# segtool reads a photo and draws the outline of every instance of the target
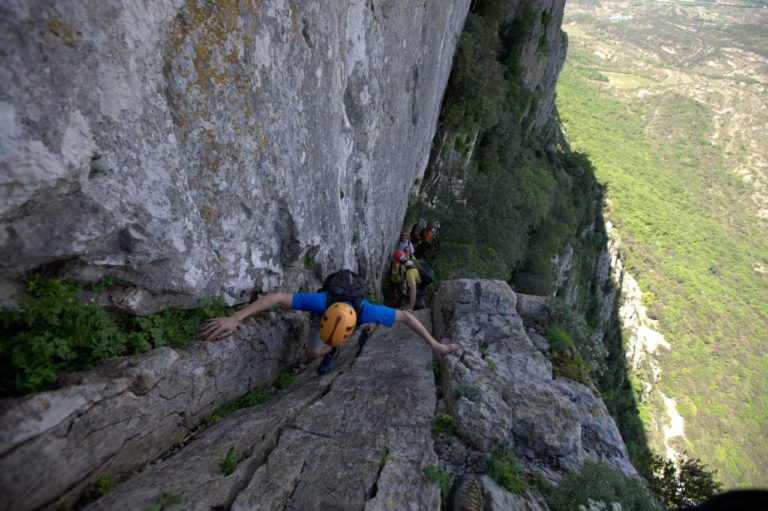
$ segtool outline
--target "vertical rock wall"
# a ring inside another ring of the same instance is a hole
[[[24,272],[45,266],[59,274],[89,280],[108,275],[158,294],[202,296],[224,294],[231,300],[245,299],[253,291],[314,285],[312,270],[321,274],[344,265],[370,275],[379,271],[399,227],[411,184],[423,173],[458,35],[468,10],[469,0],[296,2],[288,0],[160,0],[147,4],[112,0],[89,3],[9,0],[0,9],[0,282],[6,302],[17,290]]]

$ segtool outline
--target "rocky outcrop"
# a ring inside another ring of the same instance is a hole
[[[495,453],[511,449],[529,469],[557,481],[565,471],[576,469],[588,460],[605,462],[627,475],[636,476],[617,428],[600,397],[594,389],[565,378],[553,378],[551,363],[529,338],[516,311],[516,297],[507,284],[500,281],[459,280],[443,283],[434,301],[434,318],[436,335],[462,344],[461,356],[444,358],[442,365],[443,396],[460,437],[466,448],[465,460],[476,463],[479,458],[471,453]],[[472,468],[471,464],[453,468],[458,472]]]
[[[106,476],[118,479],[158,457],[170,447],[184,440],[203,418],[220,406],[259,386],[270,384],[286,366],[296,365],[302,355],[301,345],[306,335],[306,323],[296,313],[278,316],[268,314],[243,326],[235,337],[214,343],[200,342],[185,350],[160,348],[140,356],[115,359],[94,370],[73,375],[68,385],[60,389],[0,403],[0,510],[35,509],[41,508],[54,509],[74,502],[88,484]]]
[[[188,435],[204,416],[254,387],[270,383],[277,375],[277,368],[295,361],[306,332],[293,314],[284,321],[249,322],[235,339],[194,345],[186,350],[159,349],[133,360],[121,359],[80,377],[82,382],[57,391],[37,394],[21,400],[4,402],[0,423],[0,510],[55,509],[74,503],[87,485],[107,475],[118,481],[128,478],[131,472],[141,470],[89,508],[94,509],[146,509],[159,501],[164,494],[183,497],[184,509],[327,509],[329,505],[341,509],[438,509],[439,489],[424,478],[420,468],[437,464],[429,431],[435,407],[434,379],[430,368],[431,350],[403,325],[377,331],[359,355],[354,340],[342,353],[335,371],[318,378],[313,364],[287,389],[266,403],[238,411],[189,440]],[[230,451],[246,456],[230,474],[223,473],[220,465]],[[167,451],[184,440],[183,449]],[[264,338],[267,328],[275,338]]]
[[[225,295],[230,302],[247,299],[253,290],[315,288],[314,270],[321,274],[345,265],[371,277],[379,274],[401,221],[411,185],[424,171],[456,43],[470,0],[429,0],[419,3],[346,0],[335,2],[158,0],[148,9],[141,4],[111,0],[91,4],[7,1],[1,6],[0,103],[0,293],[6,303],[16,293],[23,272],[43,267],[57,275],[92,281],[104,275],[164,297]]]
[[[277,375],[277,368],[296,361],[306,333],[305,322],[293,314],[247,322],[237,339],[195,344],[185,350],[158,349],[134,359],[121,359],[79,376],[78,382],[59,390],[3,402],[0,418],[0,510],[55,509],[72,504],[88,485],[108,475],[121,484],[89,506],[91,510],[146,509],[172,496],[183,501],[184,509],[439,509],[441,496],[436,485],[425,476],[424,468],[443,468],[453,479],[463,474],[473,481],[466,498],[483,500],[487,509],[547,509],[542,497],[534,492],[515,496],[484,476],[492,456],[505,449],[514,453],[524,470],[557,482],[566,471],[579,468],[585,460],[605,461],[627,475],[636,475],[612,420],[594,389],[563,378],[553,378],[550,363],[525,333],[516,308],[516,294],[502,281],[461,280],[443,283],[436,299],[434,317],[437,337],[462,344],[462,351],[442,357],[439,387],[434,378],[432,352],[418,336],[401,324],[376,330],[362,350],[353,339],[345,346],[332,371],[321,377],[316,374],[317,361],[300,371],[294,382],[267,402],[236,411],[206,429],[195,428],[213,409],[257,386],[269,384]],[[451,413],[456,435],[435,443],[431,434],[436,410]],[[420,320],[430,327],[428,312],[417,313]]]

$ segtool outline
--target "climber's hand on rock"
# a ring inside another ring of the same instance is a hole
[[[457,351],[461,349],[461,345],[455,343],[445,344],[439,343],[432,346],[434,352],[438,355],[443,355]]]
[[[222,339],[231,335],[235,332],[240,324],[240,322],[234,315],[229,317],[217,318],[208,321],[202,325],[200,331],[206,341],[212,341]]]

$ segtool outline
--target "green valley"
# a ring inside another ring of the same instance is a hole
[[[588,154],[599,180],[606,185],[606,216],[622,236],[622,257],[627,271],[639,281],[645,304],[672,349],[657,353],[662,373],[657,388],[674,399],[685,424],[684,438],[674,447],[718,470],[717,478],[727,487],[768,486],[768,450],[764,440],[768,435],[768,139],[763,135],[768,122],[768,9],[765,2],[744,2],[726,5],[710,2],[608,2],[578,1],[567,4],[563,29],[569,34],[568,57],[559,81],[557,105],[565,133],[573,149]],[[640,404],[651,446],[657,454],[664,454],[662,427],[668,421],[663,400],[654,392]]]

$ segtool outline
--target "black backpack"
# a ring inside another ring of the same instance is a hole
[[[417,260],[416,265],[421,277],[421,282],[424,287],[430,284],[434,281],[434,272],[430,265],[426,261],[422,260]]]
[[[367,295],[367,289],[365,283],[361,277],[350,270],[342,269],[327,276],[320,291],[327,291],[327,307],[337,302],[351,302],[359,316],[361,309],[363,300]]]

